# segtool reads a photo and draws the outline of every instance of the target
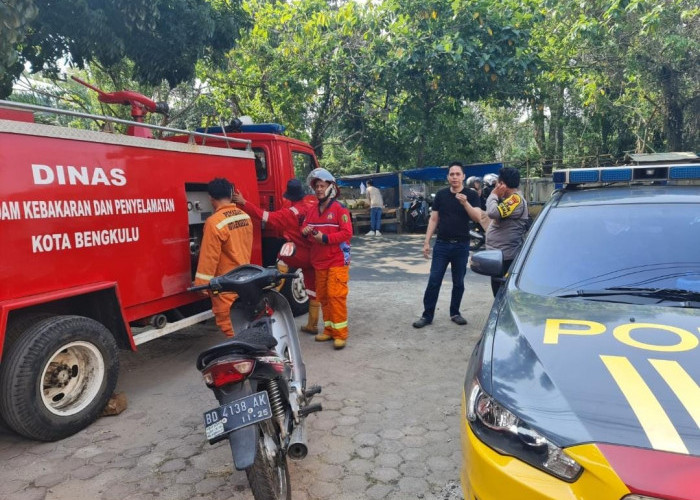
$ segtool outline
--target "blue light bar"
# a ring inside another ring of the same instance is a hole
[[[632,168],[617,168],[611,169],[607,169],[602,169],[601,174],[601,182],[624,182],[632,180]]]
[[[655,183],[679,180],[700,180],[700,164],[682,164],[670,165],[656,164],[654,165],[643,165],[611,167],[580,168],[555,170],[552,174],[552,179],[555,185],[601,184],[625,182],[640,182]]]
[[[553,182],[556,184],[563,184],[567,182],[567,172],[562,170],[558,170],[553,172]]]
[[[285,127],[283,125],[274,123],[261,123],[259,124],[247,124],[241,126],[241,132],[256,133],[264,133],[281,134],[285,131]]]
[[[254,133],[268,133],[282,135],[287,127],[280,124],[272,123],[261,123],[259,124],[249,124],[241,125],[239,129],[237,129],[231,126],[227,126],[223,129],[219,126],[206,128],[202,127],[196,129],[197,132],[202,132],[212,134],[221,134],[222,132],[231,133],[239,132]]]
[[[598,182],[599,178],[599,169],[578,169],[576,170],[569,170],[569,183],[593,183]]]
[[[669,179],[700,179],[700,165],[696,166],[690,166],[686,165],[684,166],[675,166],[670,167],[669,172]]]

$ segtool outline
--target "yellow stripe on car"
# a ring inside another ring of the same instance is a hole
[[[640,423],[654,449],[687,454],[688,450],[667,414],[647,384],[628,359],[620,356],[601,355],[600,357],[625,397]]]
[[[650,362],[665,381],[678,398],[694,420],[699,429],[700,427],[700,387],[683,368],[678,362],[670,360],[661,360],[649,359]]]

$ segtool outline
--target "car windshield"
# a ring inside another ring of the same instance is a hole
[[[537,234],[520,272],[518,287],[525,291],[542,295],[565,296],[602,294],[602,290],[621,294],[621,289],[654,290],[679,290],[700,293],[700,204],[680,203],[670,204],[616,204],[552,207]]]

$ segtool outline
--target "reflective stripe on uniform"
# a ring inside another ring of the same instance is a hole
[[[214,276],[201,273],[197,272],[199,273],[196,273],[195,277],[204,280],[209,281],[214,278]]]
[[[325,327],[330,327],[336,329],[347,328],[348,324],[347,320],[339,323],[334,323],[330,321],[325,321],[324,324]]]
[[[226,218],[219,222],[216,226],[217,229],[221,229],[227,225],[234,222],[242,220],[249,220],[250,216],[244,213],[243,213],[229,217]]]
[[[300,215],[299,214],[298,208],[297,210],[296,207],[290,207],[289,210],[296,215]]]
[[[269,217],[269,212],[267,211],[263,211],[262,220],[262,222],[267,222]]]

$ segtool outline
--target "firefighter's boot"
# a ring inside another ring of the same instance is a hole
[[[311,334],[317,335],[318,331],[317,327],[320,313],[321,306],[320,302],[314,300],[310,300],[309,305],[308,320],[307,325],[301,327],[301,331]]]
[[[324,333],[321,333],[317,335],[316,334],[315,339],[318,343],[319,342],[329,341],[333,339],[333,337]]]

